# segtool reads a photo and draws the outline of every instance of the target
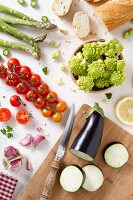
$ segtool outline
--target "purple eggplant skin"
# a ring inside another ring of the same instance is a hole
[[[72,145],[70,149],[70,152],[72,148],[73,149],[77,151],[83,152],[83,153],[88,155],[89,156],[93,159],[94,159],[97,153],[100,146],[103,132],[104,123],[104,119],[97,111],[93,111],[86,120],[86,121],[83,127],[80,131],[78,135]]]

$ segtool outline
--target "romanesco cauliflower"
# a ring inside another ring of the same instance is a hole
[[[102,77],[103,73],[104,75],[105,69],[105,65],[103,60],[99,59],[98,61],[95,61],[90,64],[88,70],[88,75],[94,79],[96,79],[100,77]]]
[[[83,57],[81,53],[82,52],[80,52],[75,55],[77,56],[73,56],[73,58],[69,61],[68,66],[73,74],[76,75],[87,75],[87,63],[85,59]]]
[[[82,47],[82,52],[84,53],[82,53],[84,57],[88,62],[89,63],[90,63],[99,59],[102,58],[102,53],[103,55],[102,48],[95,42],[91,42],[93,43],[88,43],[84,44],[83,49]]]
[[[111,76],[111,80],[110,78],[111,82],[111,84],[116,85],[117,86],[122,84],[122,83],[125,79],[125,74],[122,72],[117,71],[113,72],[113,74]]]
[[[95,80],[95,86],[98,88],[102,88],[109,87],[110,83],[110,80],[108,79],[102,78],[104,77],[99,77],[99,78]]]
[[[126,64],[124,60],[118,60],[117,63],[117,71],[122,72],[123,72],[126,67]]]
[[[105,62],[106,68],[107,69],[110,71],[115,71],[117,67],[117,61],[119,61],[115,58],[106,58],[104,62]]]
[[[80,76],[78,80],[77,81],[78,88],[82,90],[89,91],[93,88],[94,84],[93,79],[91,77],[87,76]]]

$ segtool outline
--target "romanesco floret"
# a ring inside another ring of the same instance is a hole
[[[119,61],[115,58],[106,58],[104,62],[105,62],[106,68],[107,69],[111,71],[115,71],[117,67],[117,61]]]
[[[89,91],[93,88],[94,84],[94,83],[93,79],[87,76],[80,76],[78,80],[77,81],[78,88],[82,90]]]
[[[75,55],[77,56],[73,56],[73,58],[69,61],[68,66],[73,74],[76,75],[87,75],[87,63],[85,59],[83,57],[81,53],[82,52],[80,52]]]
[[[111,76],[111,80],[110,78],[111,82],[111,84],[116,85],[117,86],[122,84],[122,83],[125,79],[125,74],[122,72],[117,71],[113,72],[113,74]]]
[[[99,59],[98,61],[95,61],[90,64],[88,70],[88,75],[94,79],[96,79],[103,76],[103,75],[105,71],[105,65],[103,60]]]
[[[102,74],[103,79],[104,77],[105,79],[110,77],[111,75],[111,71],[110,71],[106,69],[103,75]]]
[[[102,88],[109,87],[110,83],[110,80],[108,79],[106,79],[102,77],[101,77],[95,80],[95,86],[98,88]]]
[[[117,71],[122,72],[123,72],[126,67],[126,64],[124,60],[118,60],[117,63]]]
[[[119,54],[123,51],[123,47],[119,41],[115,38],[113,39],[108,41],[100,44],[101,48],[105,49],[104,50],[104,54],[109,57],[116,57],[117,55],[121,55]]]
[[[102,58],[102,53],[103,55],[102,48],[95,42],[91,42],[93,43],[88,43],[84,44],[83,48],[82,49],[83,53],[82,53],[84,57],[88,62],[89,63],[90,63],[99,59]]]

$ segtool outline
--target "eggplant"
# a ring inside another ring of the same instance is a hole
[[[80,158],[89,161],[93,161],[97,153],[100,146],[103,132],[104,121],[104,117],[103,110],[100,108],[98,104],[95,104],[94,108],[93,106],[93,111],[86,120],[86,121],[83,127],[80,131],[78,135],[72,145],[70,149],[70,152]],[[100,111],[102,110],[102,112]]]

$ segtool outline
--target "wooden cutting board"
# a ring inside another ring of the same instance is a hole
[[[101,147],[96,157],[92,163],[96,165],[101,168],[104,174],[105,179],[104,183],[100,189],[92,193],[88,192],[83,189],[79,189],[76,193],[69,193],[64,191],[61,187],[59,181],[59,175],[62,169],[66,166],[72,164],[76,164],[82,167],[88,163],[72,155],[69,151],[69,149],[74,139],[78,133],[85,122],[85,114],[89,107],[88,105],[83,105],[79,111],[76,116],[74,125],[73,129],[68,146],[66,154],[63,160],[62,167],[59,172],[53,192],[52,196],[49,200],[133,200],[133,136],[130,135],[125,131],[111,121],[109,119],[105,118],[104,130]],[[28,184],[24,189],[20,195],[19,194],[18,200],[39,200],[40,195],[43,189],[45,180],[48,173],[50,169],[50,165],[54,158],[59,142],[59,140],[49,154],[35,174]],[[130,158],[127,164],[122,167],[118,169],[114,169],[108,166],[105,162],[103,158],[103,151],[106,145],[115,141],[123,143],[127,148],[130,154]]]

